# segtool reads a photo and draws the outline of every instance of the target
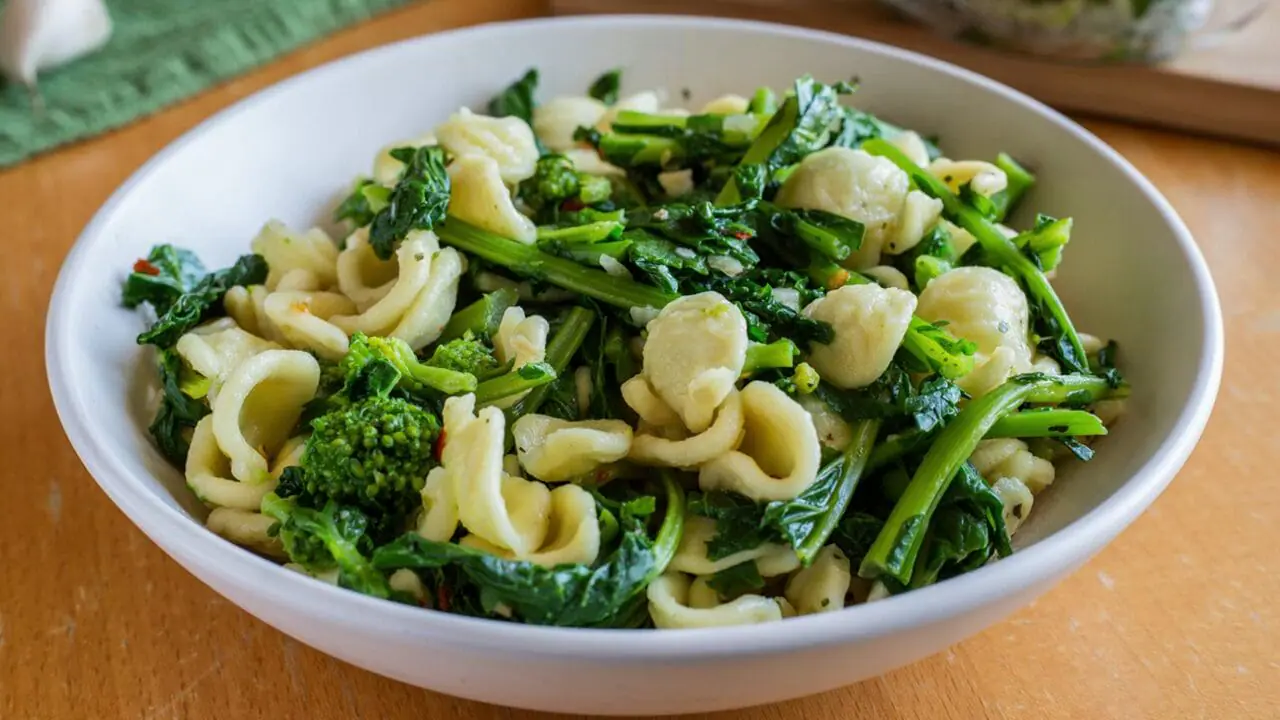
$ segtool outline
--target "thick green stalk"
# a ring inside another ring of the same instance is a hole
[[[480,383],[475,387],[475,398],[477,405],[487,405],[506,397],[548,385],[555,380],[558,374],[552,367],[544,363],[531,363]]]
[[[1023,411],[1009,414],[996,421],[987,432],[986,438],[1068,437],[1075,436],[1098,436],[1107,434],[1107,430],[1098,417],[1086,411],[1068,409],[1044,408]]]
[[[789,95],[765,128],[748,148],[739,164],[746,165],[765,163],[788,137],[795,128],[799,115],[799,103],[795,95]],[[732,175],[714,201],[717,206],[725,206],[736,205],[742,201],[742,195]]]
[[[543,280],[557,286],[621,308],[646,307],[661,308],[679,296],[653,287],[610,275],[604,271],[588,268],[573,261],[544,252],[533,246],[523,244],[487,231],[450,216],[445,223],[436,226],[435,231],[442,242],[507,269],[523,277]]]
[[[461,337],[469,331],[478,337],[489,337],[496,331],[506,310],[518,303],[518,292],[510,288],[503,288],[487,294],[466,307],[454,313],[446,325],[440,338],[440,342],[446,342]]]
[[[1021,281],[1033,305],[1040,304],[1058,325],[1076,357],[1083,363],[1083,367],[1066,368],[1075,372],[1088,373],[1086,355],[1077,332],[1063,304],[1042,271],[1007,237],[990,221],[965,203],[940,180],[913,163],[899,148],[880,138],[873,138],[863,143],[862,149],[871,154],[884,157],[892,161],[907,173],[918,188],[943,203],[945,213],[957,224],[972,234],[983,249],[1006,273]]]
[[[759,370],[773,368],[789,368],[793,366],[794,360],[798,353],[798,349],[792,340],[783,338],[769,344],[757,343],[751,343],[748,347],[743,372],[744,376],[752,374]]]
[[[556,333],[549,339],[544,358],[544,363],[550,366],[558,376],[566,372],[570,362],[585,340],[588,333],[596,319],[595,313],[588,309],[576,306],[566,311],[564,319]],[[551,389],[551,385],[544,385],[534,388],[506,411],[508,429],[517,417],[527,414],[536,413]]]
[[[851,424],[852,439],[841,455],[841,478],[828,509],[819,519],[808,536],[794,548],[797,556],[807,566],[826,543],[846,512],[859,482],[864,475],[882,422],[877,419],[866,419]]]
[[[1049,382],[1041,376],[1018,376],[985,395],[970,402],[939,434],[926,453],[905,492],[895,505],[888,519],[860,565],[859,576],[873,580],[886,574],[903,585],[907,584],[931,518],[951,480],[992,426],[1003,416],[1017,408],[1042,384]]]

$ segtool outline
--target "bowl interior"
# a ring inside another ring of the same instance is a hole
[[[1040,180],[1015,224],[1025,223],[1034,211],[1075,218],[1074,236],[1055,284],[1081,330],[1120,341],[1122,367],[1135,387],[1128,418],[1100,443],[1092,464],[1069,463],[1019,536],[1020,545],[1034,545],[1104,503],[1174,440],[1194,407],[1212,401],[1205,383],[1217,361],[1217,319],[1212,287],[1182,225],[1153,190],[1113,153],[1072,124],[1007,89],[958,70],[873,44],[749,23],[614,18],[496,26],[416,40],[375,50],[288,81],[214,117],[151,161],[112,199],[82,236],[62,273],[50,318],[50,370],[60,411],[82,456],[88,446],[111,467],[96,478],[116,500],[151,498],[198,519],[204,511],[151,445],[147,433],[153,384],[149,352],[133,344],[144,320],[119,306],[119,287],[131,263],[154,243],[173,242],[196,250],[211,268],[225,265],[243,251],[262,224],[273,217],[299,228],[325,222],[329,211],[356,174],[367,173],[374,152],[389,141],[422,134],[462,105],[482,109],[489,98],[532,65],[541,70],[540,98],[581,93],[598,72],[611,67],[624,68],[624,90],[663,89],[674,103],[694,107],[725,92],[747,95],[760,84],[782,89],[803,72],[828,81],[858,77],[862,86],[852,102],[904,126],[937,135],[950,158],[990,158],[1005,150],[1037,170]]]

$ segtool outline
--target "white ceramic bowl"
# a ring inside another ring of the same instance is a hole
[[[1203,428],[1218,386],[1223,355],[1220,310],[1208,271],[1186,228],[1158,192],[1116,153],[1064,117],[1001,85],[921,56],[837,35],[738,21],[651,17],[540,20],[478,27],[402,42],[331,63],[244,100],[195,128],[141,168],[93,219],[67,258],[56,286],[47,326],[47,368],[57,409],[75,449],[108,496],[151,538],[190,572],[244,609],[302,642],[369,670],[444,693],[520,707],[598,714],[646,714],[725,709],[792,698],[849,684],[925,657],[997,621],[1044,591],[1099,550],[1150,504],[1184,462]],[[829,80],[860,76],[859,105],[909,127],[939,135],[952,157],[992,157],[1002,149],[1038,168],[1041,181],[1028,202],[1038,211],[1076,218],[1074,237],[1056,284],[1081,328],[1121,342],[1123,367],[1135,386],[1130,415],[1101,444],[1095,461],[1065,470],[1020,534],[1016,555],[942,584],[865,606],[768,625],[689,631],[614,631],[538,628],[453,616],[371,599],[294,574],[217,538],[201,526],[202,509],[148,441],[146,400],[152,381],[146,351],[133,344],[143,320],[119,306],[119,285],[131,261],[159,241],[191,246],[213,267],[229,263],[269,217],[302,226],[319,221],[383,143],[420,134],[461,105],[477,107],[531,65],[542,70],[541,98],[580,93],[596,73],[613,65],[625,68],[625,89],[690,90],[690,107],[725,92],[747,93],[762,83],[781,89],[805,71]]]

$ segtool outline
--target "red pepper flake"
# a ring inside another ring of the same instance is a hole
[[[133,266],[133,272],[140,273],[152,276],[159,276],[161,273],[160,269],[145,259],[138,259]]]
[[[561,209],[565,211],[572,212],[578,211],[584,209],[586,206],[579,198],[575,197],[566,199],[561,205]]]
[[[734,237],[740,240],[746,240],[752,237],[752,233],[745,231],[737,231],[733,233]]]
[[[448,585],[441,584],[437,589],[437,608],[442,611],[448,612],[450,608],[450,595]]]
[[[436,441],[434,452],[437,460],[441,460],[447,441],[447,435],[446,430],[442,429]]]
[[[595,473],[595,479],[597,483],[603,483],[609,479],[610,479],[610,473],[607,469],[603,468],[598,468]]]

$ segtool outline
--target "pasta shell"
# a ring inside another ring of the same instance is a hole
[[[483,156],[493,159],[497,164],[503,182],[511,186],[533,176],[539,155],[532,128],[523,120],[513,116],[499,118],[475,114],[464,107],[434,130],[440,145],[454,157]]]
[[[432,257],[439,249],[439,243],[433,232],[416,230],[410,232],[397,249],[398,276],[391,290],[370,307],[358,315],[339,315],[331,317],[329,321],[349,335],[360,332],[370,335],[383,336],[395,328],[426,285],[431,271]]]
[[[458,158],[448,167],[453,187],[448,208],[450,215],[483,229],[524,244],[534,244],[537,232],[534,223],[515,208],[510,195],[502,180],[498,163],[490,157],[482,155],[471,155]]]
[[[537,136],[547,148],[553,151],[562,152],[570,150],[578,145],[573,136],[578,127],[595,127],[609,108],[601,102],[591,97],[557,97],[534,108],[532,116],[532,125]]]
[[[278,521],[259,512],[226,507],[217,507],[212,510],[206,519],[206,527],[212,532],[236,544],[250,548],[262,554],[281,559],[288,557],[279,539],[270,535],[270,530]]]
[[[545,482],[564,482],[586,475],[602,465],[625,458],[630,450],[633,429],[625,422],[618,420],[601,420],[567,421],[540,414],[527,414],[513,422],[513,435],[520,464],[530,475]]]
[[[644,347],[642,373],[658,396],[677,413],[690,432],[701,432],[710,425],[715,411],[732,391],[743,370],[748,343],[745,319],[740,310],[717,292],[706,292],[680,298],[668,304],[647,326],[648,336]]]
[[[417,138],[404,140],[391,143],[381,148],[376,155],[372,167],[373,178],[378,184],[388,187],[394,186],[400,178],[405,168],[404,163],[391,156],[390,151],[401,148],[415,148],[438,144],[434,134],[429,133]]]
[[[207,326],[184,334],[175,345],[175,350],[186,364],[202,376],[211,379],[210,397],[215,397],[229,373],[245,360],[266,350],[280,349],[279,345],[263,339],[233,324],[211,331]]]
[[[757,595],[744,595],[728,603],[711,607],[694,608],[688,605],[691,581],[686,576],[668,571],[653,581],[647,589],[650,615],[656,627],[663,629],[701,628],[763,623],[782,619],[782,609],[778,602],[773,599]]]
[[[881,248],[895,236],[909,189],[907,174],[886,158],[872,156],[864,151],[838,147],[831,147],[806,156],[779,189],[775,202],[781,207],[824,210],[860,222],[866,227],[860,248],[843,262],[846,266],[857,270],[879,265]]]
[[[265,474],[259,482],[241,482],[232,476],[230,461],[218,446],[213,430],[213,416],[206,416],[197,423],[192,436],[185,466],[185,480],[187,485],[202,502],[209,506],[255,511],[259,508],[263,497],[274,489],[276,483]]]
[[[280,221],[272,220],[265,224],[251,244],[252,250],[266,260],[269,270],[265,285],[274,291],[281,279],[291,270],[302,269],[311,272],[323,287],[331,287],[336,281],[336,265],[338,250],[332,239],[321,229],[313,228],[303,233],[295,233]]]
[[[1033,454],[1024,441],[1014,438],[1000,438],[980,441],[969,459],[975,468],[991,485],[1003,478],[1013,478],[1021,482],[1034,494],[1040,493],[1054,481],[1056,472],[1053,463]]]
[[[852,578],[850,561],[836,545],[827,545],[822,548],[810,566],[799,570],[787,581],[785,596],[798,615],[805,615],[835,611],[843,608],[850,589]]]
[[[575,485],[567,485],[551,490],[551,507],[543,542],[537,550],[526,555],[519,555],[471,536],[463,539],[462,544],[478,548],[500,557],[522,560],[546,567],[553,567],[564,564],[590,564],[596,561],[600,548],[600,532],[595,501],[589,492]]]
[[[349,346],[347,334],[328,320],[335,315],[354,312],[355,308],[351,301],[341,294],[324,292],[279,291],[271,293],[265,297],[262,305],[266,323],[290,346],[313,351],[325,359],[337,361],[345,355]],[[260,326],[265,319],[259,318]]]
[[[825,380],[842,389],[866,387],[880,377],[889,365],[902,342],[916,307],[916,298],[911,292],[870,284],[844,286],[811,303],[804,310],[805,316],[828,323],[833,327],[834,337],[829,344],[811,343],[808,361]]]
[[[390,334],[395,337],[403,340],[416,351],[436,341],[440,336],[455,308],[459,283],[465,268],[463,256],[451,247],[439,250],[431,261],[430,273],[425,285]]]
[[[710,427],[698,434],[683,439],[675,440],[648,434],[638,434],[633,437],[629,458],[639,464],[684,468],[694,468],[733,449],[739,443],[743,429],[742,403],[738,393],[733,390],[719,408]]]
[[[699,474],[699,485],[704,491],[729,490],[760,502],[794,499],[815,481],[821,464],[821,447],[816,429],[807,411],[772,383],[757,381],[749,384],[740,392],[744,422],[744,431],[738,448],[702,465]]]
[[[369,227],[364,227],[357,230],[347,237],[345,248],[339,255],[336,268],[338,289],[354,302],[358,312],[364,312],[388,294],[396,284],[399,268],[399,260],[383,260],[377,257],[368,241]]]
[[[230,460],[230,469],[233,476],[242,482],[264,483],[268,476],[268,461],[284,444],[297,424],[304,405],[314,397],[319,381],[319,366],[315,358],[306,352],[287,350],[267,350],[242,363],[230,373],[212,406],[212,430],[218,446]]]
[[[977,160],[969,160],[957,161],[946,158],[938,158],[926,167],[928,172],[944,182],[952,192],[959,193],[963,185],[969,184],[971,189],[978,194],[989,197],[1007,188],[1008,180],[1006,173],[995,165],[989,162]]]
[[[718,114],[727,115],[742,114],[747,112],[749,107],[749,102],[747,98],[734,94],[725,94],[710,101],[703,106],[700,112],[704,114]]]
[[[919,134],[913,131],[904,131],[897,134],[888,140],[893,145],[899,149],[916,165],[922,168],[928,166],[930,161],[927,147]]]

